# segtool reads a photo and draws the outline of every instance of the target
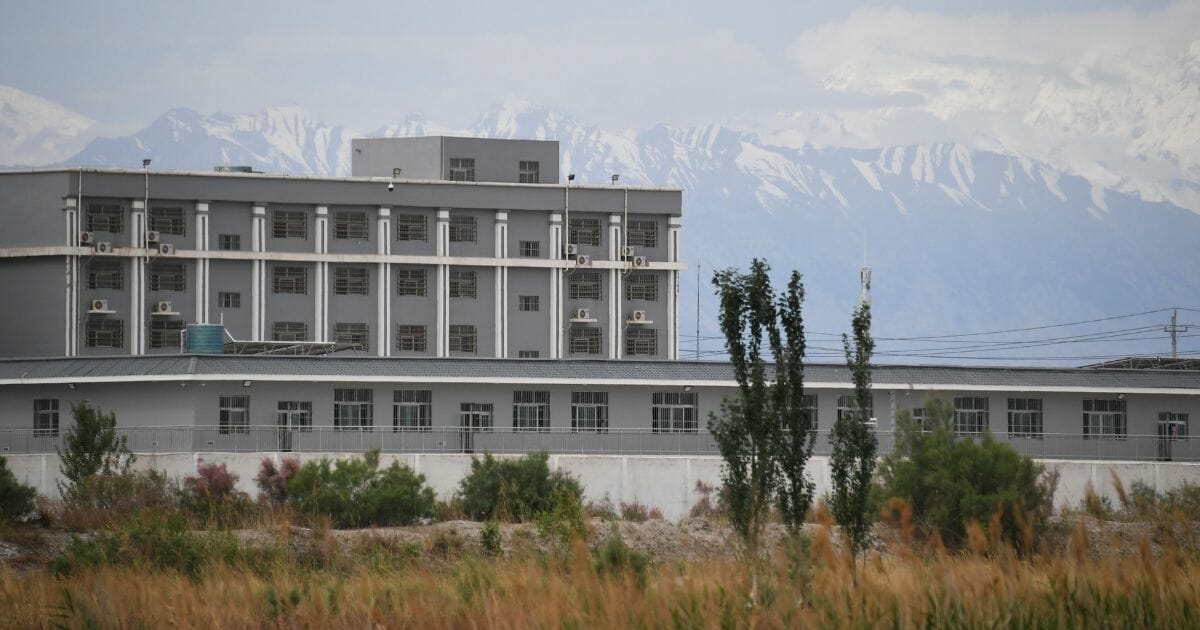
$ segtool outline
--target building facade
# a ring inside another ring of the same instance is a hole
[[[349,178],[309,178],[233,172],[193,173],[82,169],[0,173],[0,212],[14,229],[0,232],[0,280],[22,304],[0,315],[0,357],[178,354],[188,323],[222,323],[234,340],[272,344],[325,344],[371,356],[532,358],[677,359],[677,302],[681,190],[558,184],[557,142],[419,138],[354,141],[356,175]]]

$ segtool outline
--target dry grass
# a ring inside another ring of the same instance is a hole
[[[1077,527],[1068,553],[1022,557],[983,539],[963,554],[910,545],[899,537],[890,553],[870,555],[853,580],[849,560],[823,528],[796,554],[781,548],[762,575],[758,602],[749,602],[745,566],[727,557],[654,566],[642,578],[632,569],[602,565],[602,558],[579,541],[557,552],[528,554],[499,561],[456,549],[437,560],[412,556],[413,549],[370,543],[349,551],[359,561],[332,565],[276,557],[263,567],[214,559],[196,579],[176,571],[137,566],[103,566],[81,570],[64,579],[39,571],[21,574],[0,567],[0,620],[13,627],[251,627],[674,627],[917,626],[1134,626],[1193,627],[1200,616],[1200,560],[1167,547],[1155,553],[1145,538],[1132,558],[1090,554],[1087,528]]]

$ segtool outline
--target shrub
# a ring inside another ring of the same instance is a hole
[[[664,518],[662,512],[656,507],[649,507],[636,500],[630,503],[620,502],[620,511],[622,520],[633,522],[643,522],[647,520],[661,520]]]
[[[646,576],[650,563],[648,555],[630,549],[621,536],[618,527],[614,524],[612,528],[612,534],[606,542],[595,550],[593,559],[594,567],[599,575],[622,575],[627,573],[631,574],[639,588],[644,588],[646,581]]]
[[[277,467],[272,457],[263,457],[255,481],[259,489],[261,497],[274,504],[281,505],[287,502],[288,496],[288,484],[295,476],[300,468],[299,460],[294,457],[283,458]]]
[[[616,508],[607,494],[601,501],[588,501],[584,506],[585,515],[589,518],[597,518],[607,521],[613,521],[618,519],[618,513]]]
[[[190,513],[220,527],[232,526],[243,521],[250,509],[249,496],[235,488],[240,476],[228,471],[226,465],[222,464],[200,464],[197,468],[197,475],[184,478],[182,495],[182,508]]]
[[[500,555],[502,548],[502,540],[500,530],[497,522],[493,520],[486,521],[480,533],[480,541],[481,547],[485,553],[492,556],[496,556]]]
[[[178,507],[177,497],[178,491],[176,484],[159,470],[92,475],[75,484],[61,508],[59,519],[64,527],[77,531],[109,526],[132,515],[147,511],[172,512]]]
[[[885,459],[880,469],[881,488],[877,488],[877,505],[892,497],[902,498],[910,503],[915,521],[929,531],[936,531],[947,544],[960,545],[965,541],[967,523],[973,521],[997,527],[992,518],[998,515],[999,532],[989,531],[992,537],[1002,536],[1027,548],[1050,513],[1053,490],[1041,467],[1006,444],[995,441],[988,433],[977,440],[957,438],[950,433],[947,420],[934,413],[933,431],[920,432],[906,412],[902,412],[898,422],[901,434],[897,439],[898,449]],[[926,405],[931,410],[949,407],[943,403]]]
[[[7,466],[7,458],[0,456],[0,521],[15,522],[29,515],[34,509],[34,499],[37,491],[31,486],[19,482]]]
[[[328,516],[336,527],[358,527],[372,525],[405,525],[432,514],[434,505],[434,493],[425,483],[425,478],[398,461],[386,468],[379,468],[379,450],[371,450],[362,457],[331,462],[325,458],[305,463],[287,485],[287,500],[304,514]]]
[[[577,538],[585,538],[588,532],[588,524],[583,511],[583,506],[576,488],[572,488],[564,483],[553,487],[548,505],[534,515],[534,523],[542,536],[548,539],[556,539],[565,543]]]
[[[124,564],[161,569],[177,570],[193,578],[199,577],[211,554],[205,537],[190,530],[185,519],[178,515],[164,516],[142,514],[134,517],[117,529],[98,533],[90,537],[73,536],[65,551],[52,562],[51,567],[57,575],[65,575],[87,567]]]
[[[74,424],[63,433],[63,448],[59,449],[61,475],[65,481],[59,483],[60,494],[69,501],[80,484],[89,478],[98,475],[126,474],[136,458],[128,449],[126,437],[117,435],[116,418],[112,412],[105,413],[85,402],[72,405]]]
[[[461,499],[465,515],[476,520],[496,519],[501,520],[526,521],[538,514],[552,509],[568,496],[578,503],[582,496],[582,486],[569,474],[560,471],[550,472],[548,465],[548,453],[542,452],[515,459],[496,459],[489,452],[482,459],[472,457],[471,472],[461,481],[457,496]]]
[[[703,518],[711,520],[727,518],[727,493],[724,485],[718,490],[712,485],[698,480],[695,486],[696,493],[701,497],[688,513],[690,518]]]

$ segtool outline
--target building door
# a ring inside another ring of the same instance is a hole
[[[491,431],[493,426],[493,405],[489,403],[460,403],[460,431],[462,442],[462,453],[474,453],[474,434],[483,431]]]
[[[294,439],[298,431],[311,429],[311,402],[303,401],[278,401],[277,422],[278,448],[280,452],[291,452],[294,447]]]
[[[1187,439],[1187,431],[1188,413],[1160,412],[1157,431],[1158,441],[1158,459],[1162,461],[1171,461],[1173,457],[1172,448],[1174,442]]]

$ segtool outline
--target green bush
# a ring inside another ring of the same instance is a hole
[[[915,427],[906,411],[898,417],[897,449],[881,465],[876,500],[881,505],[887,498],[898,497],[909,502],[916,522],[928,531],[937,531],[947,544],[958,545],[964,541],[967,522],[976,521],[985,528],[990,527],[993,517],[999,514],[1001,532],[991,532],[1019,545],[1030,545],[1050,513],[1053,490],[1051,478],[1044,476],[1042,467],[986,434],[977,439],[954,437],[948,424],[952,411],[943,401],[930,401],[927,408],[932,419],[931,426]]]
[[[110,526],[134,514],[146,511],[171,512],[178,510],[178,486],[161,471],[151,470],[146,471],[89,475],[75,483],[66,497],[59,516],[62,525],[71,530],[81,531]]]
[[[65,551],[52,562],[51,567],[57,575],[66,575],[88,567],[120,564],[178,571],[197,579],[213,554],[205,537],[190,530],[186,519],[177,514],[164,517],[144,515],[134,517],[116,530],[99,532],[90,537],[73,536]]]
[[[502,548],[502,541],[501,534],[498,523],[493,520],[486,521],[480,533],[480,541],[481,547],[487,555],[496,556],[500,555]]]
[[[99,408],[84,402],[72,405],[73,423],[63,434],[63,448],[59,449],[61,475],[65,481],[59,482],[59,489],[64,499],[71,500],[81,484],[91,477],[99,475],[127,474],[136,458],[128,448],[126,437],[118,434],[115,413],[105,413]]]
[[[550,472],[548,465],[548,453],[542,452],[515,459],[496,459],[489,453],[482,458],[472,458],[471,471],[461,482],[457,495],[467,516],[476,520],[494,520],[527,521],[539,514],[560,507],[565,499],[580,503],[583,488],[573,477],[560,471]]]
[[[240,476],[227,470],[226,464],[200,464],[197,468],[197,475],[184,478],[181,494],[181,505],[185,511],[205,524],[220,527],[231,527],[239,525],[244,522],[251,512],[252,504],[247,494],[235,489]]]
[[[398,461],[386,468],[379,468],[379,451],[371,450],[362,457],[332,462],[326,458],[305,463],[287,484],[287,500],[301,512],[312,516],[325,515],[338,527],[358,527],[374,525],[406,525],[432,515],[435,500],[433,491],[425,483],[425,478]]]
[[[621,536],[615,523],[612,527],[612,533],[606,543],[598,547],[594,553],[593,563],[598,575],[621,575],[628,573],[632,575],[639,588],[644,588],[650,560],[648,555],[630,549]]]
[[[33,512],[36,490],[31,486],[19,482],[7,466],[7,458],[0,456],[0,521],[15,522],[22,519]]]

